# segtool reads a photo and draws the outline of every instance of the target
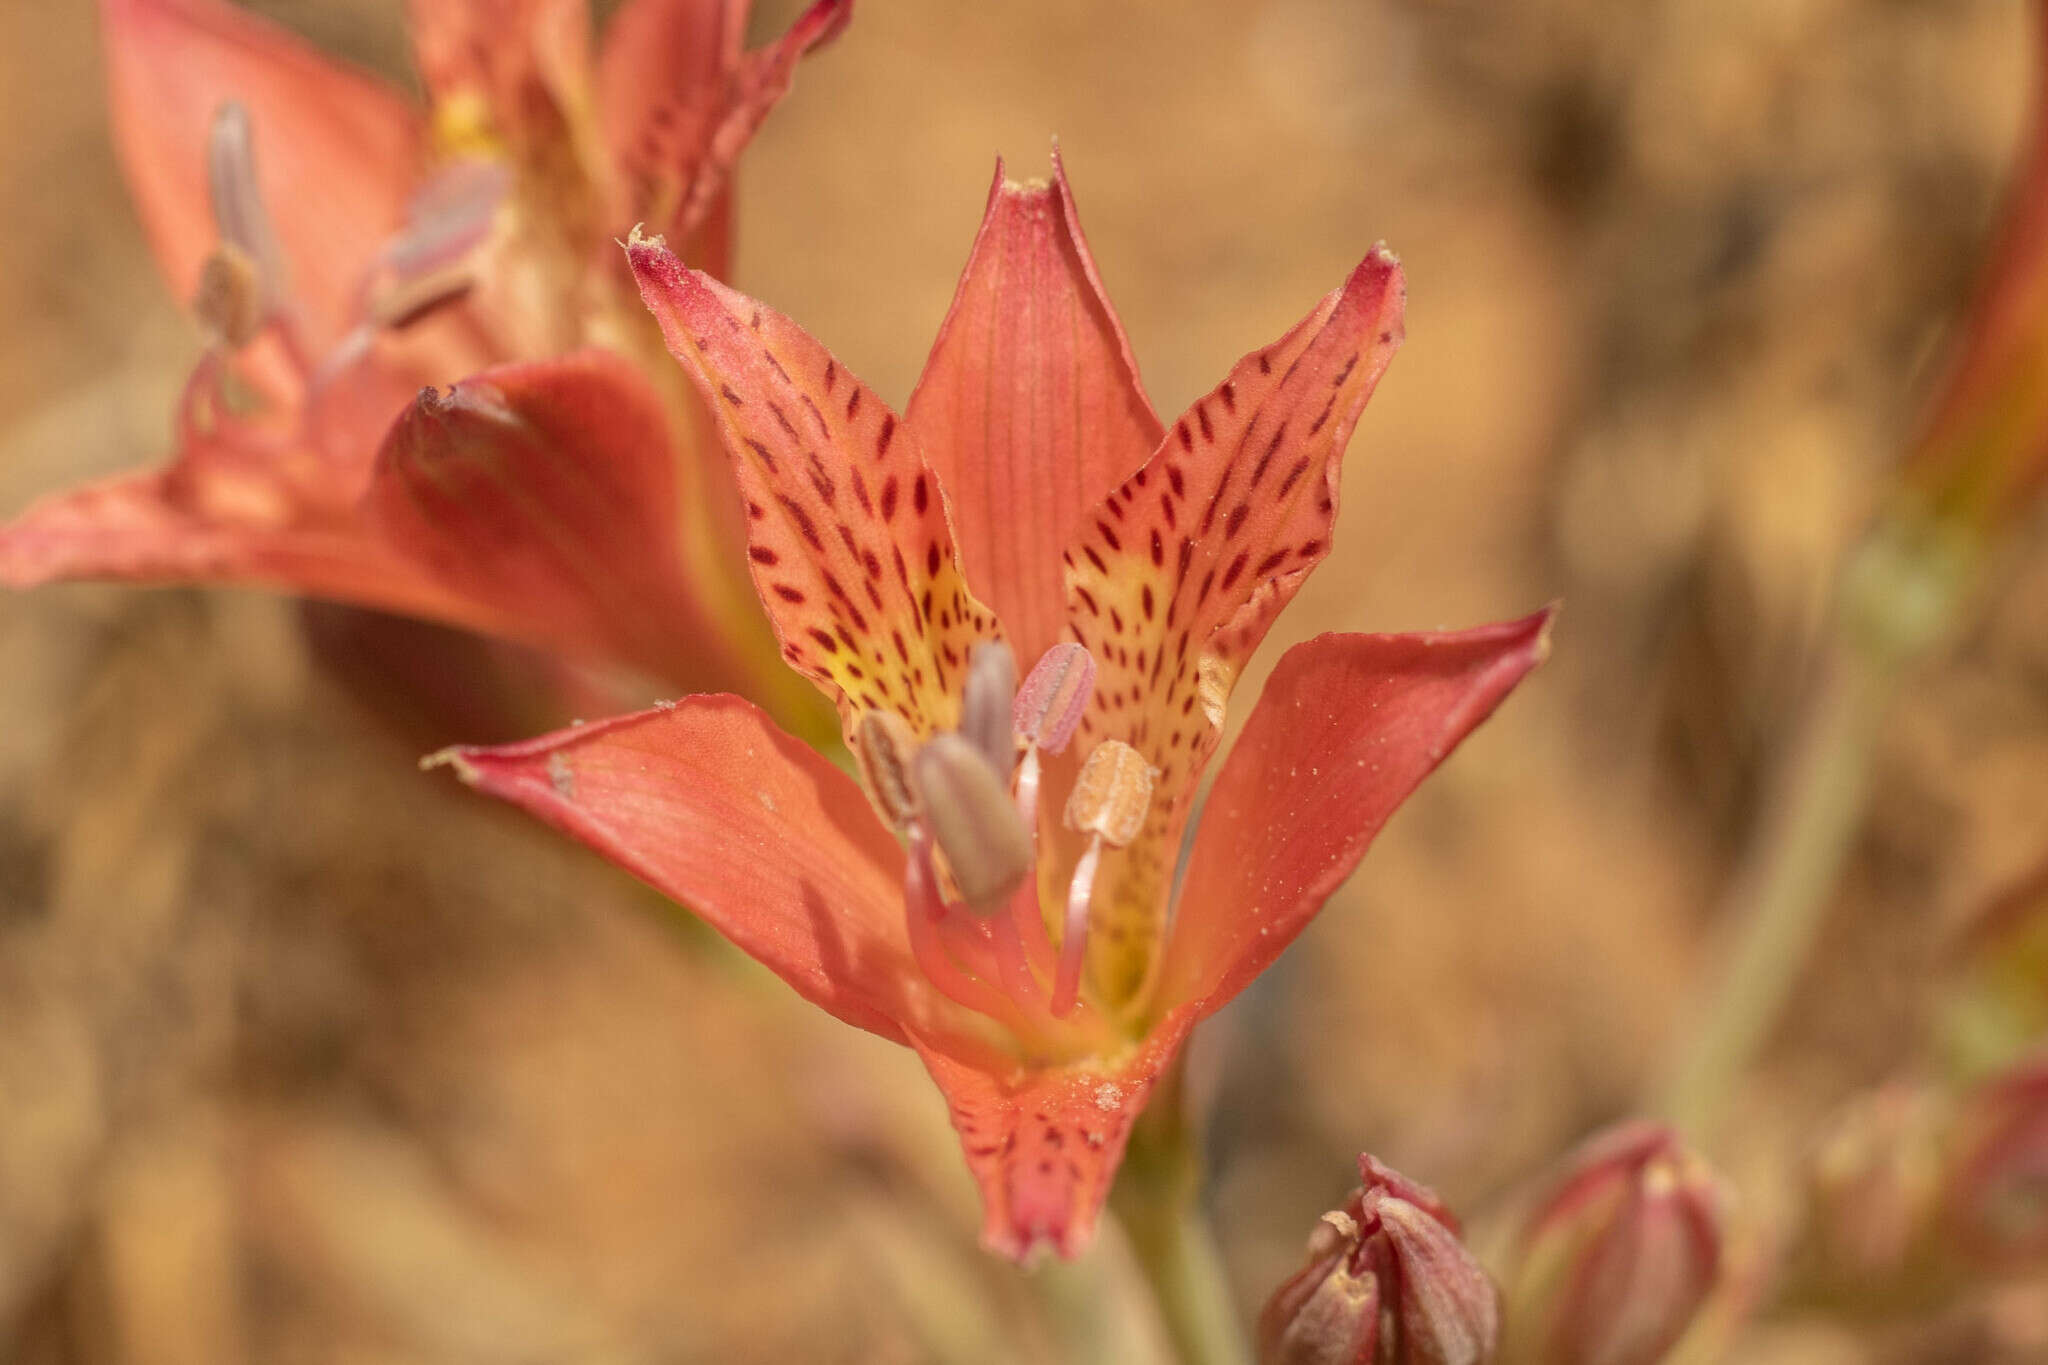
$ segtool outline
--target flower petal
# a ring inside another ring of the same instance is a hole
[[[1067,1259],[1079,1255],[1089,1243],[1136,1117],[1141,1113],[1159,1076],[1174,1058],[1199,1014],[1184,1008],[1161,1019],[1138,1048],[1124,1057],[1050,1069],[1010,1068],[954,1050],[913,1030],[909,1038],[947,1099],[949,1113],[982,1195],[984,1213],[983,1244],[990,1250],[1022,1261],[1042,1242]]]
[[[400,221],[419,166],[420,133],[414,112],[383,84],[331,61],[286,31],[222,0],[101,0],[111,111],[121,165],[169,285],[181,300],[194,297],[203,260],[218,240],[207,185],[207,145],[214,114],[224,102],[239,101],[251,115],[258,180],[288,259],[290,294],[321,345],[339,335],[354,307],[355,292],[375,250]]]
[[[632,364],[609,352],[589,349],[560,360],[493,367],[441,393],[429,388],[392,426],[381,448],[365,512],[398,550],[411,556],[504,633],[536,643],[582,650],[637,665],[682,687],[735,684],[742,676],[728,640],[682,571],[670,424],[660,398]]]
[[[512,746],[450,748],[427,762],[451,764],[466,783],[521,808],[584,843],[699,915],[807,998],[842,1020],[903,1042],[906,1027],[947,1037],[950,1005],[924,985],[905,937],[902,901],[903,854],[891,835],[873,818],[853,781],[740,698],[698,695],[644,712],[573,728]]]
[[[905,414],[947,491],[969,581],[980,585],[1025,666],[1064,638],[1067,590],[1059,561],[1088,513],[1142,465],[1162,440],[1163,429],[1142,388],[1125,334],[1104,293],[1084,238],[1057,151],[1051,182],[1021,183],[1005,179],[999,162],[979,235],[946,321]]]
[[[1205,1015],[1221,1007],[1288,945],[1356,866],[1381,826],[1405,798],[1546,654],[1552,608],[1522,619],[1461,632],[1396,635],[1327,634],[1290,649],[1280,661],[1208,797],[1161,973],[1158,1008],[1168,1011],[1191,1002]]]
[[[894,709],[921,735],[957,723],[960,678],[974,644],[995,634],[993,619],[966,591],[940,489],[913,439],[888,409],[817,342],[783,316],[682,265],[658,240],[635,240],[629,247],[630,263],[674,353],[694,375],[718,419],[747,505],[752,567],[758,592],[775,625],[788,661],[837,703],[849,741],[861,710]]]
[[[96,578],[157,583],[243,584],[375,605],[422,616],[451,615],[457,608],[457,598],[350,524],[330,518],[298,518],[265,481],[210,478],[196,491],[176,469],[115,477],[44,498],[0,530],[0,582],[19,589],[56,581]]]
[[[1342,286],[1281,340],[1241,361],[1224,382],[1178,420],[1154,457],[1089,516],[1066,557],[1071,629],[1098,661],[1095,702],[1081,723],[1079,753],[1108,738],[1131,744],[1157,770],[1156,797],[1139,840],[1104,862],[1093,923],[1101,930],[1090,949],[1096,985],[1120,1001],[1141,987],[1161,927],[1169,878],[1195,786],[1222,733],[1224,708],[1238,672],[1276,615],[1327,551],[1335,515],[1342,456],[1353,426],[1401,339],[1404,286],[1398,262],[1382,247],[1373,249]]]
[[[788,92],[800,58],[838,35],[851,17],[852,0],[816,0],[778,40],[751,55],[743,51],[749,0],[633,0],[614,17],[604,36],[599,69],[604,133],[626,183],[622,218],[689,240],[718,213],[738,156],[771,109]],[[694,255],[685,247],[685,257],[719,274],[719,262]]]
[[[467,151],[500,138],[523,150],[564,137],[590,98],[590,0],[407,0],[408,23],[422,80],[434,104],[440,138]]]

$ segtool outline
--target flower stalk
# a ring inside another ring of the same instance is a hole
[[[1181,1365],[1251,1365],[1248,1341],[1201,1198],[1201,1153],[1187,1113],[1183,1081],[1184,1065],[1177,1063],[1161,1081],[1153,1102],[1133,1127],[1122,1170],[1111,1192],[1110,1206],[1130,1241],[1135,1258],[1153,1292],[1162,1321]]]
[[[1904,675],[1946,635],[1975,578],[1976,558],[1961,538],[1944,534],[1940,524],[1895,517],[1878,524],[1849,558],[1814,681],[1773,783],[1756,839],[1730,887],[1726,919],[1734,936],[1719,981],[1662,1098],[1661,1112],[1698,1142],[1710,1142],[1733,1089],[1781,1017],[1824,924],[1824,916],[1867,809],[1874,745]]]

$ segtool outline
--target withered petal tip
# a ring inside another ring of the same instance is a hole
[[[424,772],[446,766],[453,769],[457,778],[467,786],[478,786],[481,774],[472,762],[463,746],[451,746],[423,756],[418,761],[419,769]]]

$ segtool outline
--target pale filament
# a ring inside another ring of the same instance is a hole
[[[1058,966],[1049,1009],[1055,1018],[1069,1017],[1078,1005],[1080,984],[1085,960],[1092,891],[1103,847],[1103,838],[1098,834],[1093,836],[1076,866],[1068,891]]]

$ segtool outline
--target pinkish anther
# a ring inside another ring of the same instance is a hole
[[[985,757],[993,768],[1007,780],[1016,760],[1016,744],[1012,729],[1012,710],[1017,685],[1014,655],[1007,644],[998,639],[979,643],[972,652],[964,688],[959,732]]]
[[[982,913],[1002,906],[1035,865],[1032,835],[1019,817],[1007,785],[1007,774],[1000,774],[971,742],[957,733],[934,736],[917,754],[910,771],[923,820],[944,855],[966,906]]]
[[[1063,751],[1077,728],[1093,692],[1096,664],[1089,652],[1079,643],[1068,642],[1053,646],[1037,662],[1017,692],[1012,714],[1014,729],[1027,745],[1056,754]]]
[[[416,193],[409,204],[406,226],[386,243],[380,254],[380,263],[401,278],[413,278],[440,270],[465,258],[488,238],[513,183],[510,167],[487,159],[458,160],[437,171]]]

